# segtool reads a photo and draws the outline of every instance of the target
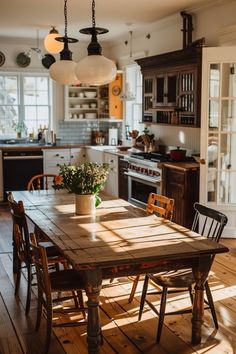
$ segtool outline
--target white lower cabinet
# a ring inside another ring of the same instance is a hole
[[[73,165],[77,165],[82,163],[85,162],[86,158],[86,153],[85,148],[71,148],[70,151],[70,164]]]
[[[86,161],[92,162],[96,163],[101,164],[104,162],[104,151],[102,150],[91,147],[92,148],[88,147],[86,150]]]
[[[70,149],[54,149],[46,150],[47,149],[43,150],[44,164],[44,173],[51,173],[58,174],[60,165],[66,163],[64,164],[69,164],[70,162]]]
[[[110,168],[109,170],[109,174],[105,187],[104,191],[110,195],[115,196],[113,197],[118,197],[119,192],[118,185],[118,163],[119,159],[117,155],[110,153],[105,152],[104,155],[104,162],[109,164]]]
[[[66,149],[47,149],[43,150],[44,162],[44,173],[49,173],[58,174],[59,172],[60,165],[65,164],[70,164],[72,165],[81,163],[85,161],[85,149],[83,148],[71,148]]]

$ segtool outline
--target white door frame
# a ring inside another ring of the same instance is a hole
[[[210,63],[220,63],[224,62],[229,63],[236,62],[236,46],[232,46],[230,47],[215,47],[203,48],[202,65],[202,89],[201,93],[202,97],[201,102],[201,142],[200,146],[201,154],[200,152],[201,161],[205,161],[205,164],[200,164],[200,202],[207,206],[218,210],[227,215],[228,219],[228,223],[224,231],[224,237],[236,237],[236,204],[226,204],[214,202],[207,202],[207,176],[208,156],[207,152],[208,144],[208,125],[209,107],[208,103],[209,93],[209,71]]]

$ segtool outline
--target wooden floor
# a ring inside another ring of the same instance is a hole
[[[203,328],[203,337],[201,345],[193,347],[190,342],[191,336],[191,315],[166,316],[160,345],[155,344],[155,336],[157,324],[157,317],[146,307],[142,320],[138,323],[137,319],[142,281],[132,304],[128,304],[128,297],[132,283],[125,278],[116,280],[111,284],[107,282],[104,286],[101,296],[101,317],[104,342],[101,353],[111,354],[115,353],[124,354],[131,354],[146,353],[150,354],[177,353],[185,354],[194,353],[236,353],[236,249],[236,240],[222,240],[224,244],[230,247],[230,253],[217,256],[213,266],[210,284],[215,302],[219,323],[219,330],[215,331],[209,311],[205,311],[205,322]],[[12,275],[11,218],[5,206],[0,206],[0,354],[42,354],[45,327],[41,326],[39,333],[34,331],[36,308],[36,288],[33,292],[33,296],[30,315],[26,317],[24,313],[26,290],[26,282],[23,276],[19,296],[14,297],[14,281]],[[54,333],[52,340],[49,354],[87,354],[86,337],[86,327],[73,329],[57,329]],[[189,306],[188,294],[178,294],[171,297],[167,308],[174,309]],[[159,304],[159,299],[153,297],[153,301]]]

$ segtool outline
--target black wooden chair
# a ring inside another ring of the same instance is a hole
[[[174,199],[158,194],[154,193],[150,193],[148,198],[146,210],[149,214],[155,213],[159,216],[169,220],[171,220],[173,215],[174,205]],[[140,278],[140,274],[134,278],[132,287],[128,302],[131,303],[134,297],[136,290]]]
[[[46,339],[42,353],[48,353],[51,339],[52,327],[70,327],[79,326],[87,324],[85,311],[88,310],[84,307],[82,291],[85,287],[84,272],[71,269],[66,269],[49,272],[48,261],[46,250],[43,246],[38,246],[35,235],[31,234],[31,240],[34,262],[36,269],[38,292],[38,303],[36,325],[36,330],[39,330],[43,311],[43,308],[46,318]],[[64,314],[63,322],[53,323],[53,313]],[[75,313],[82,313],[83,316],[78,320],[70,320],[70,317],[74,317]],[[68,302],[69,299],[74,299],[74,306],[70,306]],[[53,293],[57,293],[57,297],[53,298]],[[54,309],[54,304],[61,304]],[[63,301],[66,301],[66,307],[63,306]],[[65,318],[66,314],[68,315],[69,319]],[[69,316],[72,314],[73,312],[73,316]]]
[[[145,302],[146,302],[159,317],[158,327],[157,331],[156,342],[159,343],[161,336],[165,315],[171,315],[192,312],[192,309],[186,309],[165,313],[167,294],[170,293],[182,292],[188,290],[190,295],[191,302],[193,305],[193,290],[194,278],[191,269],[187,269],[183,270],[175,270],[167,272],[163,274],[146,274],[141,299],[139,314],[139,320],[141,320]],[[212,209],[198,203],[195,203],[194,207],[195,211],[195,215],[192,227],[192,230],[199,233],[209,239],[219,242],[224,228],[227,223],[227,217],[219,211]],[[218,323],[213,300],[208,281],[206,281],[205,284],[206,297],[205,302],[210,309],[216,329],[218,329]],[[159,312],[157,309],[146,297],[147,295],[161,294],[160,308]],[[156,291],[148,292],[148,286],[149,280],[163,290],[161,291]],[[212,263],[215,257],[212,256]]]
[[[25,313],[28,314],[30,309],[31,292],[32,278],[33,278],[32,273],[33,262],[32,255],[32,250],[30,245],[28,224],[23,203],[22,201],[16,202],[13,197],[12,193],[8,193],[8,205],[9,205],[13,222],[13,270],[16,276],[15,287],[15,295],[17,295],[19,290],[20,283],[22,271],[23,268],[26,268],[27,276],[26,274],[27,284],[27,293]],[[58,265],[58,263],[67,264],[66,260],[58,253],[54,245],[50,242],[45,241],[41,243],[47,248],[47,254],[49,258],[49,262],[54,265]]]

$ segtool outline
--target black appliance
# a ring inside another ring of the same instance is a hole
[[[40,150],[17,150],[13,151],[9,150],[10,151],[3,151],[3,177],[4,197],[6,201],[6,192],[16,190],[25,190],[28,182],[32,176],[43,173],[43,152]]]

